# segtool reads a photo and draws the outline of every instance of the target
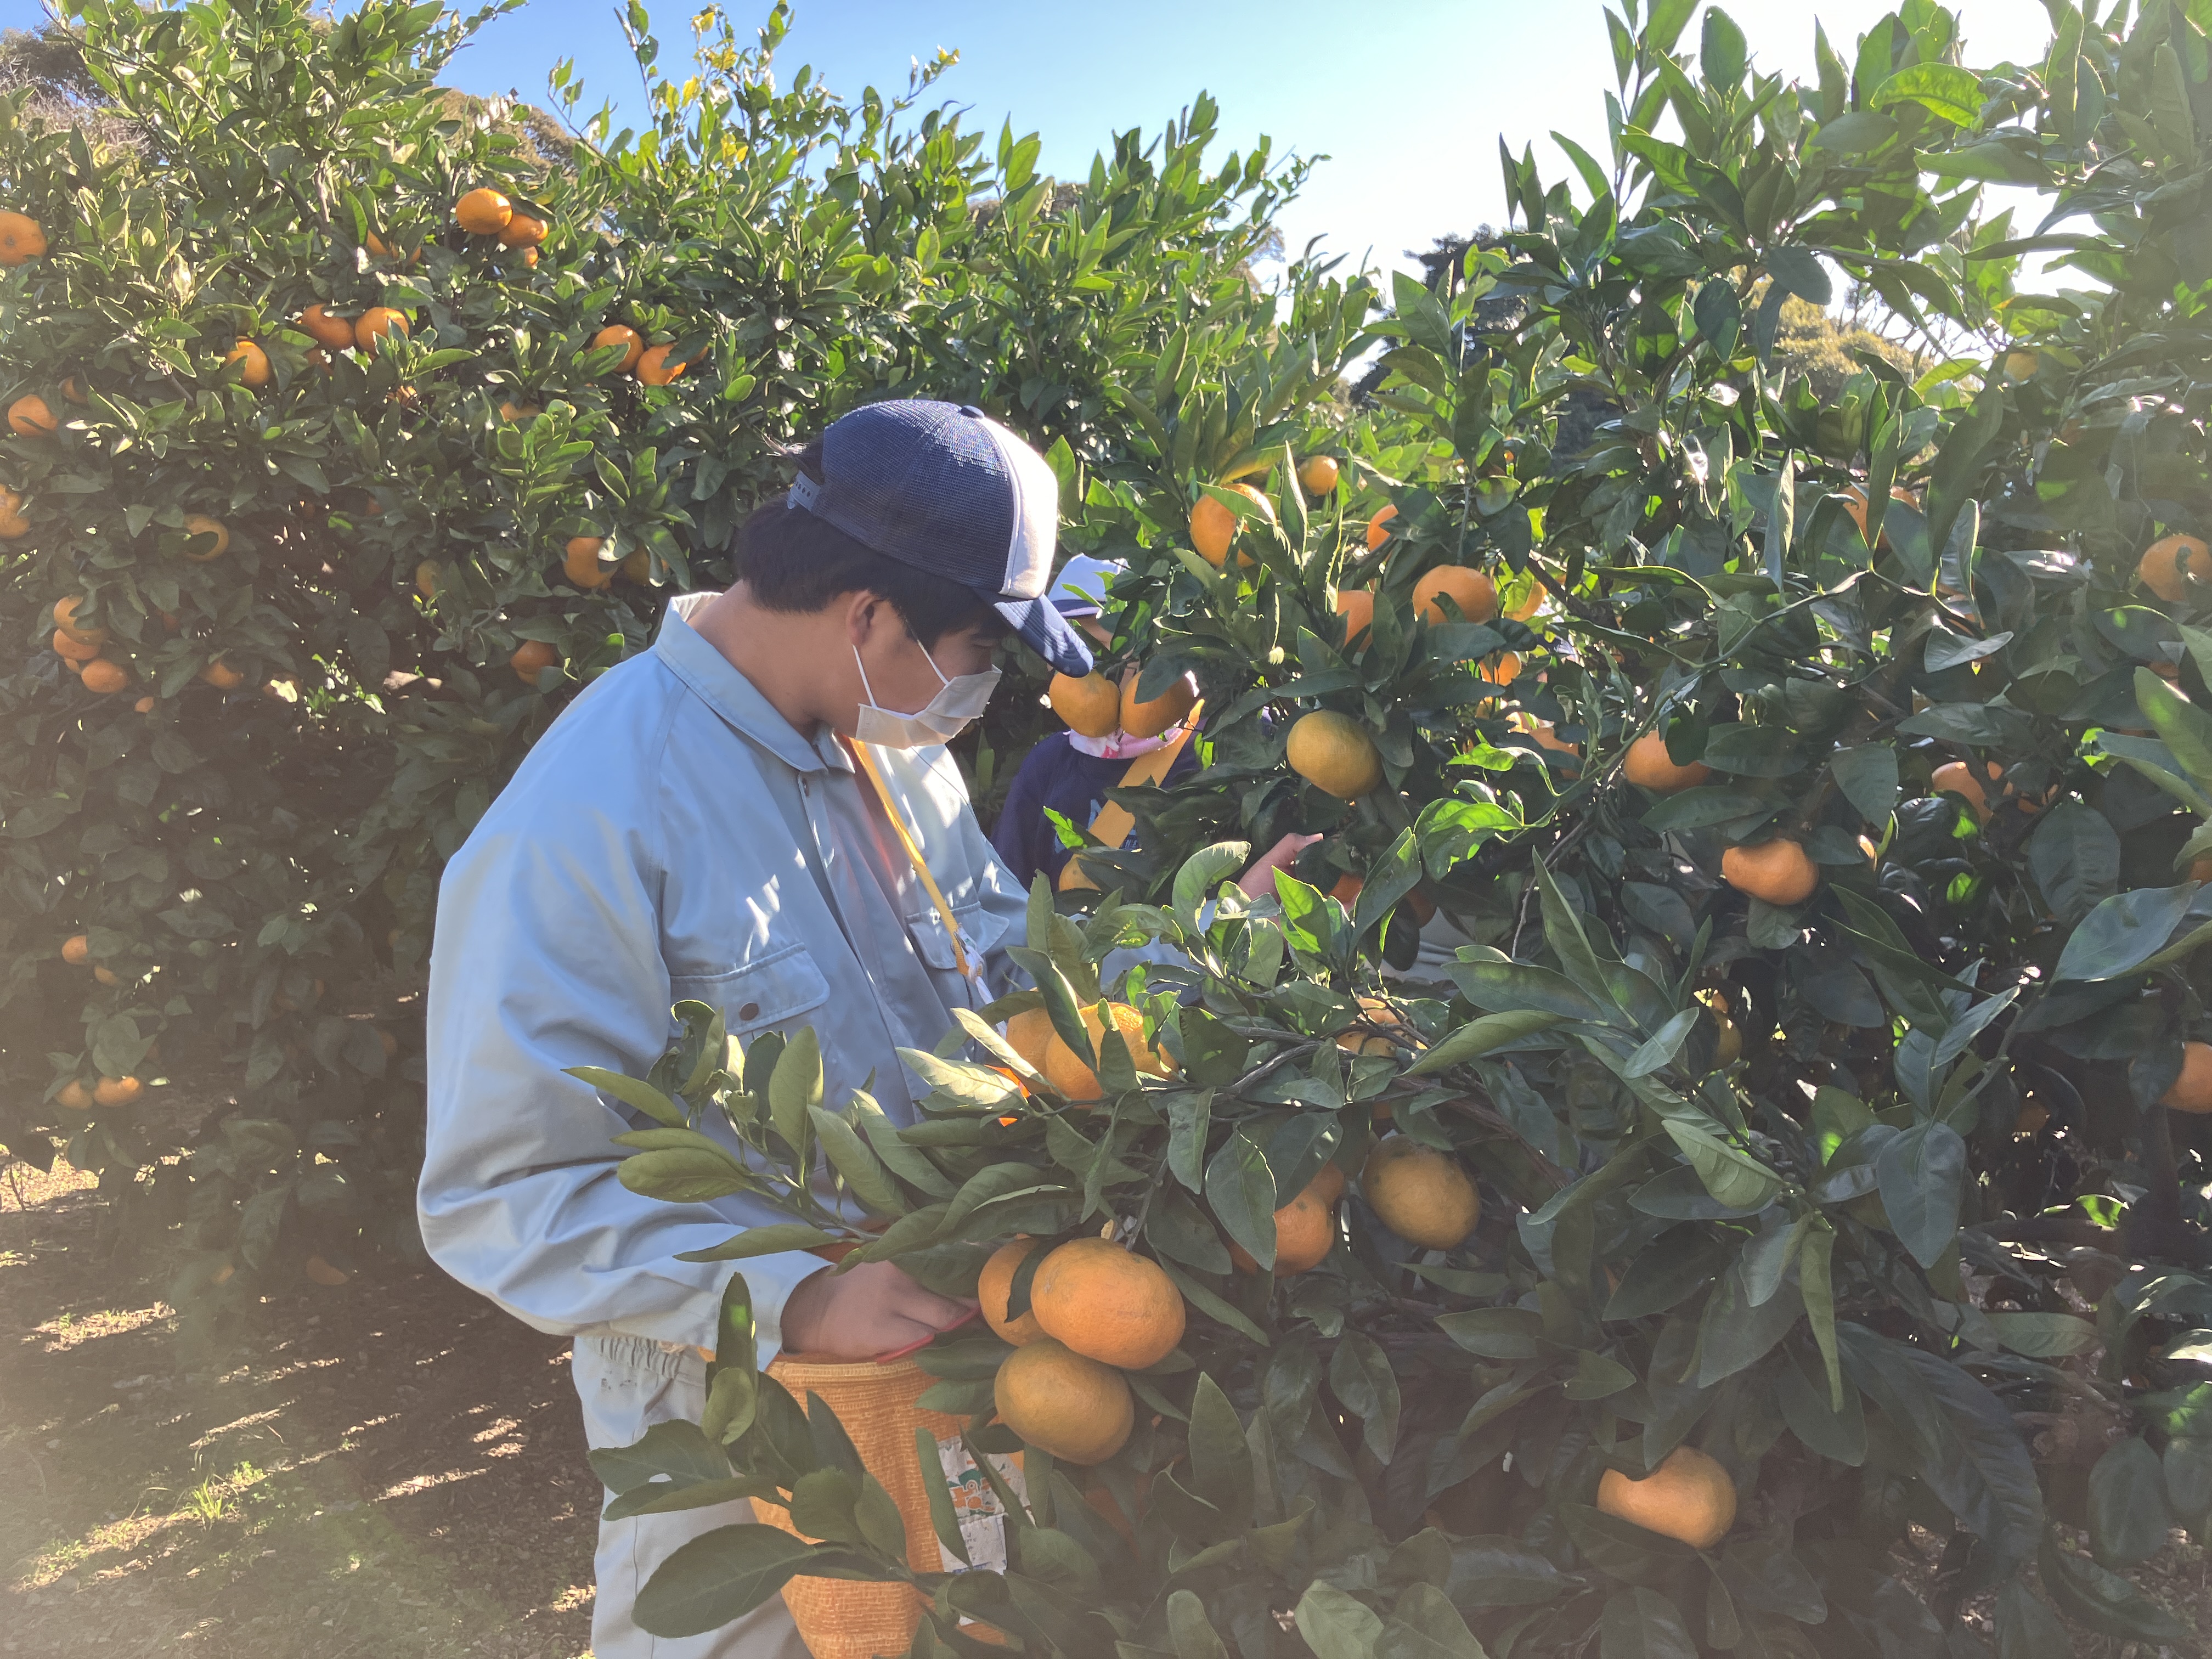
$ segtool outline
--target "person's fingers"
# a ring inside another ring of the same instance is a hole
[[[972,1301],[953,1299],[935,1293],[909,1281],[910,1288],[902,1291],[892,1304],[900,1315],[929,1323],[933,1329],[943,1329],[960,1320],[977,1305]]]

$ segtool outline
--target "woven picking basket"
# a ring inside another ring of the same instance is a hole
[[[941,1571],[943,1562],[916,1453],[915,1429],[923,1426],[939,1437],[957,1437],[964,1424],[960,1417],[921,1409],[915,1401],[934,1379],[910,1358],[885,1363],[819,1362],[785,1354],[773,1361],[767,1370],[805,1407],[811,1392],[835,1411],[866,1467],[891,1496],[907,1525],[908,1565],[919,1571]],[[816,1659],[870,1659],[907,1653],[926,1603],[908,1586],[799,1577],[787,1583],[782,1594],[802,1638]],[[758,1520],[799,1535],[787,1509],[754,1498]]]

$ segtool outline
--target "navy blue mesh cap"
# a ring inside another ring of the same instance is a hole
[[[799,475],[789,489],[788,507],[814,514],[878,554],[963,586],[994,605],[1017,633],[1060,672],[1082,676],[1092,666],[1088,646],[1048,599],[1055,540],[1059,484],[1048,462],[1020,438],[972,406],[908,398],[868,404],[833,422],[823,435],[821,481]]]

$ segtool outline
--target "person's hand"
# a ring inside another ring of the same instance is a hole
[[[862,1263],[838,1274],[826,1267],[801,1282],[787,1299],[781,1321],[784,1348],[810,1358],[854,1361],[869,1359],[921,1343],[961,1322],[978,1306],[972,1299],[945,1297],[921,1286],[893,1262]]]
[[[1303,849],[1322,837],[1318,834],[1302,835],[1293,833],[1284,836],[1257,859],[1237,880],[1237,884],[1248,896],[1256,899],[1274,893],[1274,871],[1289,869]]]

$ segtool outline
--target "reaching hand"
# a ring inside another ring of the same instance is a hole
[[[1322,838],[1319,834],[1304,835],[1287,834],[1258,858],[1237,880],[1237,885],[1249,896],[1256,899],[1274,892],[1273,872],[1290,867],[1304,848]]]
[[[839,1274],[825,1268],[804,1280],[787,1297],[781,1321],[784,1348],[809,1358],[845,1360],[870,1359],[919,1344],[962,1322],[978,1305],[971,1299],[942,1297],[921,1286],[893,1262],[863,1262]]]

